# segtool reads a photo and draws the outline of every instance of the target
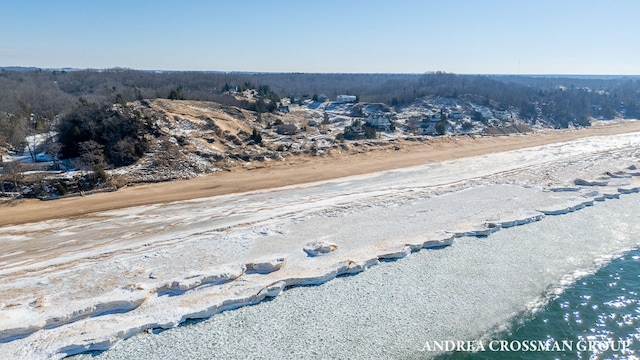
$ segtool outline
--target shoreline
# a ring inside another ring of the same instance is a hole
[[[95,333],[80,343],[67,342],[60,339],[65,346],[57,346],[64,351],[30,354],[40,358],[58,358],[86,353],[90,351],[107,351],[122,341],[141,333],[175,328],[189,320],[207,319],[226,311],[260,303],[267,299],[277,297],[287,290],[302,286],[321,285],[345,275],[357,274],[383,262],[399,260],[413,253],[431,249],[436,251],[453,245],[458,238],[486,238],[500,230],[542,221],[547,217],[556,217],[592,206],[596,203],[640,192],[640,184],[632,188],[620,188],[617,196],[598,196],[577,200],[571,197],[538,210],[522,210],[516,215],[490,223],[467,224],[454,229],[440,230],[425,237],[379,247],[377,254],[365,252],[354,253],[349,260],[324,262],[324,267],[317,264],[306,269],[296,268],[293,273],[286,257],[267,257],[235,266],[225,266],[210,273],[171,279],[148,294],[133,297],[127,296],[104,303],[96,303],[80,311],[74,311],[70,318],[56,317],[54,322],[47,322],[41,330],[29,326],[24,333],[18,329],[6,329],[0,332],[0,350],[5,344],[11,347],[13,342],[31,341],[30,336],[65,328],[63,334],[71,337],[68,331],[76,332],[89,327],[99,329],[101,334]],[[146,308],[158,311],[157,304],[150,304],[164,297],[173,298],[170,305],[163,304],[164,314],[156,314],[145,322],[140,322],[145,316],[127,328],[118,327],[116,317]],[[168,308],[183,308],[185,302],[190,304],[190,312],[166,312]],[[189,296],[192,292],[206,298],[205,303]],[[245,283],[241,289],[235,285],[236,279]],[[225,296],[233,289],[234,296]],[[472,192],[480,188],[465,189]]]
[[[634,167],[604,179],[593,175],[624,170],[624,166],[637,165],[639,140],[633,134],[611,138],[595,138],[553,146],[465,159],[365,177],[271,191],[232,195],[157,206],[102,213],[98,217],[72,220],[35,237],[43,239],[53,236],[63,243],[75,237],[71,232],[81,230],[84,238],[109,231],[104,238],[122,238],[121,242],[71,251],[60,249],[62,255],[55,256],[36,251],[41,260],[32,264],[21,262],[20,255],[14,255],[16,264],[8,267],[3,262],[0,271],[5,278],[0,303],[15,302],[14,306],[0,310],[5,314],[2,337],[9,342],[0,343],[0,348],[12,353],[27,349],[44,358],[85,351],[109,348],[121,340],[150,329],[175,327],[189,318],[205,318],[219,312],[277,296],[287,287],[326,282],[341,274],[360,272],[382,260],[400,258],[420,249],[449,245],[455,238],[471,236],[485,237],[500,229],[536,221],[544,217],[578,210],[595,202],[639,191],[638,172]],[[556,169],[575,180],[571,166],[577,166],[584,181],[572,188],[547,189],[503,182],[512,178],[527,177],[527,171],[538,172],[536,159],[556,153],[565,154],[543,164],[548,171]],[[301,249],[313,239],[337,243],[337,251],[322,256],[310,257]],[[466,182],[467,186],[433,194],[433,185],[454,183],[450,179]],[[147,235],[146,229],[131,238],[129,229],[114,230],[114,225],[122,227],[122,218],[132,230],[144,223],[152,233]],[[513,175],[514,161],[529,161],[531,166],[515,167],[521,174]],[[33,225],[24,225],[25,234],[33,234]],[[92,279],[78,288],[78,279]],[[605,144],[610,148],[605,153],[597,150]],[[478,183],[467,182],[478,177],[483,180]],[[635,147],[625,147],[632,138]],[[583,154],[585,147],[592,149],[590,154]],[[148,223],[157,217],[162,223]],[[34,342],[44,346],[31,349]],[[586,164],[599,165],[586,170]],[[506,178],[502,171],[512,169]],[[486,175],[497,175],[500,181]],[[17,288],[22,293],[12,295]]]
[[[390,148],[354,154],[335,154],[325,157],[307,157],[289,158],[284,161],[259,163],[254,168],[235,168],[229,171],[206,175],[192,179],[131,186],[112,192],[95,194],[85,197],[75,197],[45,202],[33,199],[24,200],[14,206],[0,206],[0,226],[25,224],[30,222],[75,217],[102,211],[114,210],[137,206],[174,202],[214,196],[270,189],[336,179],[356,175],[361,175],[463,158],[557,143],[597,136],[614,135],[640,131],[640,120],[610,123],[600,123],[587,128],[567,130],[551,130],[522,135],[472,138],[467,136],[431,138],[424,142],[405,141],[397,145],[400,150]]]

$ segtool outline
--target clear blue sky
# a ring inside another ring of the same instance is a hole
[[[423,0],[368,1],[364,0],[241,0],[176,1],[154,0],[0,0],[0,66],[17,66],[95,68],[124,67],[138,69],[289,72],[347,72],[422,73],[428,71],[483,74],[640,74],[640,0]]]

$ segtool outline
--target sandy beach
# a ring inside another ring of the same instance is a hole
[[[188,319],[200,319],[279,295],[295,285],[321,284],[344,274],[359,273],[385,260],[402,258],[424,249],[449,246],[462,238],[485,237],[500,230],[583,209],[640,190],[640,142],[639,123],[631,122],[577,130],[495,138],[443,138],[422,144],[402,143],[398,149],[333,158],[306,159],[294,164],[284,163],[252,170],[242,169],[187,181],[137,186],[115,192],[47,202],[29,202],[1,209],[5,226],[0,227],[0,277],[0,350],[14,358],[58,358],[87,351],[109,349],[122,340],[148,330],[174,328]],[[454,300],[461,297],[454,289],[445,295]]]
[[[25,200],[14,206],[0,206],[0,226],[60,218],[74,217],[94,212],[126,208],[134,206],[155,204],[293,185],[408,167],[543,145],[589,137],[612,135],[640,131],[640,121],[626,121],[617,123],[600,123],[588,128],[570,130],[546,131],[524,135],[488,137],[451,137],[431,138],[422,142],[397,142],[383,150],[344,155],[335,153],[326,157],[298,157],[279,162],[266,162],[187,180],[141,185],[121,189],[116,192],[44,202],[37,200]]]

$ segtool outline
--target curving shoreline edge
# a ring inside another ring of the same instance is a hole
[[[622,186],[583,183],[574,187],[547,189],[551,192],[569,192],[576,195],[560,206],[521,211],[496,221],[482,223],[458,229],[442,230],[430,235],[427,240],[405,241],[380,250],[377,255],[362,254],[349,260],[337,262],[320,274],[309,274],[305,276],[285,276],[278,279],[277,275],[286,269],[287,258],[281,257],[267,258],[236,266],[230,266],[223,271],[218,267],[215,272],[209,274],[201,273],[186,277],[165,281],[163,285],[150,290],[144,288],[120,290],[115,295],[122,296],[119,300],[96,304],[81,310],[74,311],[67,317],[55,317],[42,324],[20,328],[7,329],[0,332],[0,344],[26,337],[40,330],[55,331],[59,326],[72,325],[79,320],[86,319],[109,321],[111,317],[123,312],[130,312],[142,307],[154,297],[173,297],[177,299],[190,292],[219,291],[212,287],[218,285],[233,287],[235,281],[241,279],[255,282],[254,286],[247,287],[238,296],[217,299],[205,306],[199,305],[156,321],[143,321],[134,326],[82,342],[66,345],[49,354],[53,359],[90,351],[102,351],[107,350],[123,340],[142,332],[175,327],[190,319],[208,318],[220,312],[258,303],[267,298],[279,296],[286,288],[304,285],[319,285],[331,280],[338,276],[359,273],[380,262],[404,258],[412,252],[449,246],[459,237],[485,237],[501,229],[522,225],[541,220],[547,216],[556,216],[579,210],[605,200],[618,198],[622,195],[640,192],[640,188],[634,166],[629,166],[623,176],[630,180],[630,184]]]

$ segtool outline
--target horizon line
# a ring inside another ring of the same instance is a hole
[[[260,74],[297,74],[320,75],[415,75],[440,74],[458,75],[479,76],[504,76],[527,77],[600,77],[608,76],[613,77],[640,77],[640,74],[595,74],[547,73],[530,73],[526,74],[512,73],[458,73],[439,70],[434,71],[416,72],[325,72],[321,71],[317,72],[291,71],[260,71],[238,70],[182,70],[160,69],[140,69],[116,66],[114,67],[96,68],[90,67],[85,68],[71,67],[53,67],[21,66],[16,65],[14,66],[0,66],[0,70],[5,70],[14,71],[18,70],[29,71],[34,70],[57,71],[135,71],[146,72],[169,73],[191,72],[208,73],[237,74],[253,75]]]

